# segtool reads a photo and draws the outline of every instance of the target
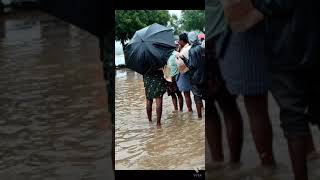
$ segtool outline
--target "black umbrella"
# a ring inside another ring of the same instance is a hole
[[[173,34],[172,29],[166,27],[156,23],[149,26],[139,30],[135,32],[134,36],[125,48],[125,52],[126,57],[125,59],[127,67],[141,74],[145,74],[153,70],[163,67],[166,63],[168,58],[169,58],[170,54],[176,47]]]

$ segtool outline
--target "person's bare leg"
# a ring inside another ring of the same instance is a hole
[[[314,141],[313,138],[312,133],[310,130],[310,134],[307,135],[307,146],[306,144],[307,148],[307,160],[313,160],[320,159],[320,154],[315,147]]]
[[[192,112],[192,102],[190,94],[190,91],[186,91],[188,92],[184,92],[184,95],[186,102],[187,107],[189,112]]]
[[[311,153],[315,153],[316,151],[315,146],[311,132],[309,133],[311,134],[308,134],[306,139],[307,141],[307,146],[306,144],[307,150],[307,156],[313,154]]]
[[[157,120],[157,126],[160,127],[161,125],[162,108],[162,97],[160,98],[156,98],[156,106]]]
[[[258,151],[260,159],[261,159],[262,165],[267,166],[275,166],[275,161],[273,151],[273,136],[271,123],[268,112],[268,104],[267,95],[263,95],[261,96],[245,96],[244,99],[245,104],[249,118],[250,126],[253,137],[257,151]]]
[[[149,122],[152,122],[152,108],[153,100],[151,99],[152,100],[148,99],[147,98],[146,105],[146,110]]]
[[[207,138],[211,154],[212,160],[215,162],[223,162],[224,160],[223,148],[222,141],[222,128],[220,118],[213,102],[208,103],[208,105],[206,109],[205,118],[205,134]]]
[[[307,167],[307,158],[306,154],[307,147],[306,149],[308,138],[307,136],[302,136],[298,137],[287,137],[288,143],[289,154],[291,159],[293,172],[294,172],[295,180],[308,180]]]
[[[183,109],[183,97],[181,93],[182,92],[178,92],[177,94],[179,103],[179,110],[182,111]]]
[[[174,107],[174,110],[178,110],[177,98],[175,94],[172,94],[171,96]]]
[[[203,106],[202,102],[202,98],[200,96],[194,95],[194,101],[196,106],[197,114],[199,119],[202,119],[202,106]]]
[[[230,154],[230,158],[229,162],[234,164],[240,162],[241,154],[243,143],[243,120],[235,98],[231,95],[226,93],[223,97],[217,99],[221,110],[224,116],[224,119],[226,127],[228,141]]]
[[[196,103],[197,114],[199,119],[203,118],[202,117],[202,107],[201,103]]]

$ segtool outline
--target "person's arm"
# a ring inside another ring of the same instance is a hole
[[[276,14],[286,14],[291,13],[295,6],[295,1],[297,0],[251,0],[251,1],[256,9],[257,9],[265,15],[268,16]]]
[[[183,60],[183,61],[187,68],[188,66],[189,70],[193,70],[193,67],[191,63],[189,62],[193,62],[189,59],[193,58],[189,55],[189,57],[188,58],[184,56],[179,57]]]

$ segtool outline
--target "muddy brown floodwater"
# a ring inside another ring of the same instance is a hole
[[[171,99],[166,93],[163,100],[162,125],[161,129],[156,128],[156,124],[155,101],[153,105],[153,122],[149,125],[145,109],[145,95],[142,75],[127,69],[117,70],[116,77],[116,91],[115,101],[116,105],[115,118],[115,152],[116,170],[122,170],[126,169],[135,170],[191,170],[196,167],[204,169],[205,163],[205,141],[204,137],[205,133],[204,129],[205,127],[204,119],[199,120],[196,114],[194,104],[193,105],[193,113],[187,112],[185,103],[183,112],[173,112],[173,107]]]
[[[103,78],[102,64],[99,58],[99,48],[98,39],[88,33],[46,14],[37,11],[27,12],[13,12],[0,16],[0,159],[0,179],[7,180],[58,180],[62,179],[73,180],[96,180],[112,179],[111,164],[111,127],[108,120],[105,82]]]

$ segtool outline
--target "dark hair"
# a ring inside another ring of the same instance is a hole
[[[179,35],[179,40],[184,41],[182,42],[188,43],[188,35],[185,33],[183,33]]]

